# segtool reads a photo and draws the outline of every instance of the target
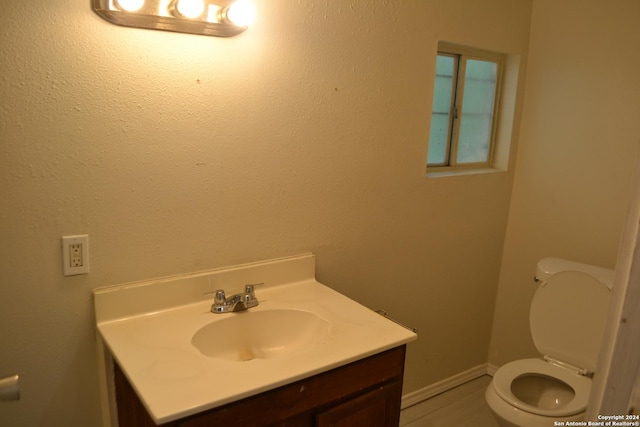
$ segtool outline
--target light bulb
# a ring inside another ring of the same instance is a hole
[[[185,17],[193,19],[201,16],[204,10],[204,0],[178,0],[176,4],[176,8],[179,14]]]
[[[245,27],[250,25],[254,22],[255,18],[255,10],[253,6],[249,1],[243,0],[238,0],[229,6],[226,11],[226,17],[229,22],[237,26],[241,27]]]
[[[134,12],[138,10],[143,6],[144,2],[144,0],[116,0],[116,5],[117,3],[118,8],[128,12]]]

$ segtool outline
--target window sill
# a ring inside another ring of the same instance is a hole
[[[498,169],[492,168],[483,168],[479,169],[442,169],[426,172],[426,179],[457,176],[475,175],[486,174],[501,173],[506,171]]]

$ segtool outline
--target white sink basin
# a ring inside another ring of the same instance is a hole
[[[217,320],[202,327],[193,336],[191,342],[203,355],[214,358],[221,358],[234,361],[247,361],[255,359],[267,359],[285,356],[311,350],[317,342],[328,335],[330,323],[311,312],[291,309],[275,309],[262,311],[247,311],[231,314],[225,314],[220,316],[233,316]]]

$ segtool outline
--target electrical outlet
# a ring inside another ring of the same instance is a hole
[[[83,244],[79,243],[76,243],[69,245],[69,255],[70,261],[69,263],[71,268],[79,267],[83,267],[83,259],[82,254]]]
[[[77,235],[73,236],[62,236],[63,268],[64,275],[67,276],[89,273],[88,235]]]

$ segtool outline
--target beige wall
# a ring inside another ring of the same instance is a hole
[[[526,0],[315,1],[256,0],[260,21],[242,36],[226,39],[122,28],[106,23],[89,10],[89,0],[62,0],[54,2],[3,2],[0,71],[0,192],[2,196],[0,252],[0,375],[21,374],[22,400],[0,406],[0,425],[93,426],[100,422],[91,290],[97,287],[307,252],[318,254],[318,279],[373,308],[383,308],[403,322],[420,329],[420,339],[409,348],[406,391],[412,391],[486,362],[512,179],[511,173],[425,180],[424,169],[436,46],[439,39],[520,55],[527,51],[531,2]],[[60,236],[89,233],[91,273],[84,276],[62,277]]]
[[[638,22],[640,2],[625,0],[605,1],[601,0],[534,0],[526,91],[515,180],[501,272],[489,361],[499,366],[510,360],[538,355],[529,334],[528,309],[535,287],[532,280],[537,259],[549,256],[562,257],[611,268],[615,266],[618,248],[631,193],[631,182],[640,134],[640,81],[637,76],[640,65],[640,29]]]

